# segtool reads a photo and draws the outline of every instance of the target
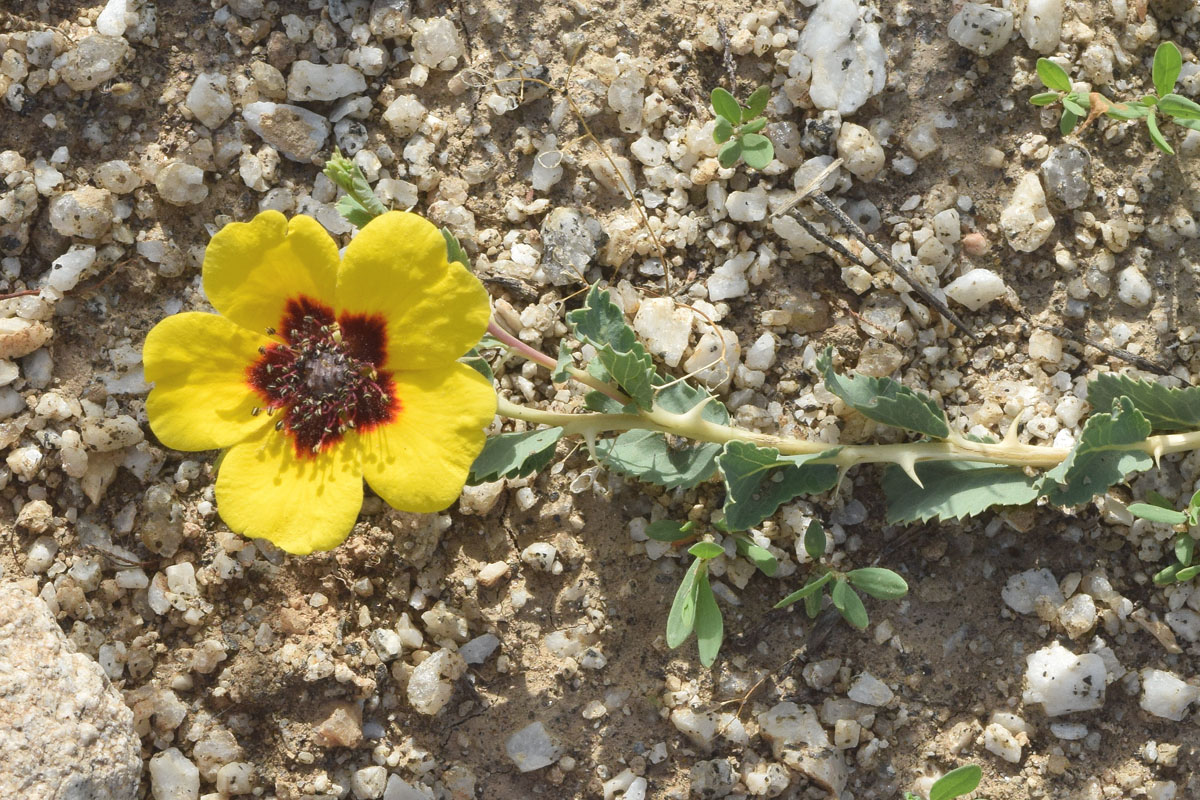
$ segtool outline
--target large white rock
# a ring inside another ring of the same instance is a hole
[[[886,57],[879,39],[879,24],[863,20],[864,9],[854,0],[821,0],[810,17],[800,36],[798,52],[789,72],[810,82],[810,96],[814,104],[820,109],[835,109],[844,115],[854,112],[886,86]]]
[[[307,109],[293,105],[261,101],[246,105],[241,113],[249,127],[266,142],[274,147],[288,159],[304,163],[311,162],[323,145],[330,132],[330,124],[324,117]]]
[[[693,323],[693,312],[677,304],[672,298],[646,298],[639,305],[633,324],[634,330],[646,345],[650,353],[660,358],[671,368],[678,366],[688,345]]]
[[[771,743],[773,756],[830,790],[835,797],[840,796],[848,781],[848,772],[840,751],[834,748],[827,734],[821,726],[817,713],[810,705],[799,706],[791,702],[781,702],[759,716],[758,720],[763,737]]]
[[[1020,30],[1028,45],[1034,52],[1046,55],[1052,53],[1057,49],[1060,39],[1065,7],[1065,0],[1029,0],[1022,15]]]
[[[1057,716],[1074,712],[1098,709],[1103,706],[1107,675],[1104,661],[1099,655],[1090,653],[1077,656],[1056,642],[1026,657],[1027,664],[1023,700],[1026,704],[1041,703],[1047,716]]]
[[[966,49],[980,56],[990,56],[1002,49],[1011,38],[1014,28],[1014,19],[1012,11],[976,3],[966,3],[960,11],[951,18],[948,28],[950,38]]]
[[[228,80],[225,75],[217,73],[201,73],[196,78],[186,98],[185,105],[197,119],[202,124],[211,129],[217,128],[233,113],[233,104],[228,93]]]
[[[1001,214],[1000,223],[1009,244],[1013,249],[1022,252],[1032,252],[1045,243],[1054,230],[1055,222],[1047,206],[1045,194],[1037,174],[1030,172],[1025,175],[1018,184],[1010,201]]]
[[[1008,290],[1002,278],[991,270],[979,268],[972,270],[956,279],[945,287],[945,294],[952,300],[974,311],[1005,296]]]
[[[505,742],[506,754],[522,773],[541,769],[554,763],[561,754],[561,750],[548,733],[541,721],[532,723],[509,736]]]
[[[1026,615],[1035,612],[1039,598],[1043,598],[1056,609],[1063,604],[1064,598],[1056,578],[1047,568],[1030,570],[1010,576],[1001,592],[1003,601],[1013,610],[1020,614]]]
[[[287,82],[287,96],[290,101],[331,101],[349,95],[366,91],[366,80],[360,71],[346,64],[323,65],[301,60],[293,63]]]
[[[1142,709],[1154,715],[1175,721],[1182,721],[1190,704],[1200,700],[1200,687],[1189,684],[1170,672],[1147,668],[1142,671],[1142,694],[1140,705]]]

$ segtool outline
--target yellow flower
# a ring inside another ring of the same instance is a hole
[[[218,511],[233,531],[269,540],[295,555],[331,548],[344,541],[356,520],[363,500],[363,478],[392,507],[421,513],[445,509],[458,497],[496,409],[494,389],[484,377],[456,360],[482,337],[491,313],[483,285],[460,264],[447,262],[445,241],[437,228],[417,215],[390,211],[366,225],[339,257],[336,243],[314,219],[268,211],[245,223],[228,224],[210,240],[203,264],[203,288],[219,315],[187,311],[164,319],[148,334],[144,347],[145,378],[155,384],[146,403],[151,429],[165,446],[186,451],[225,449],[215,488]]]

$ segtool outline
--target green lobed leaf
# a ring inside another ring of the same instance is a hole
[[[1062,95],[1058,92],[1044,92],[1033,95],[1030,99],[1030,103],[1036,106],[1048,106],[1058,101]]]
[[[1170,94],[1181,72],[1182,62],[1182,56],[1176,45],[1168,40],[1160,44],[1155,52],[1152,67],[1152,80],[1157,94],[1161,97]]]
[[[780,505],[802,494],[812,494],[828,490],[836,484],[838,473],[836,466],[829,464],[810,464],[806,462],[834,456],[839,448],[812,455],[781,457],[775,448],[759,448],[747,442],[731,441],[726,443],[717,460],[726,488],[724,511],[726,524],[733,530],[747,530],[773,515]]]
[[[957,768],[939,778],[933,785],[930,791],[929,800],[953,800],[974,791],[979,785],[982,777],[981,768],[977,765],[972,764]]]
[[[944,521],[959,520],[975,516],[994,506],[1018,506],[1033,502],[1039,495],[1037,479],[1029,477],[1020,468],[999,466],[980,462],[934,461],[916,464],[915,470],[923,485],[918,487],[903,469],[893,464],[886,470],[882,481],[887,503],[887,520],[892,524],[926,521],[936,518]]]
[[[1045,474],[1042,483],[1043,490],[1052,503],[1064,506],[1072,506],[1084,503],[1134,472],[1149,469],[1153,464],[1153,459],[1147,452],[1129,447],[1144,441],[1152,433],[1150,424],[1128,397],[1120,397],[1113,404],[1111,413],[1093,414],[1086,422],[1076,446],[1062,463]]]
[[[1135,516],[1152,522],[1175,525],[1186,522],[1188,518],[1186,513],[1172,509],[1163,508],[1157,505],[1142,503],[1133,503],[1128,506],[1128,510]]]
[[[744,162],[751,168],[761,170],[766,168],[771,162],[774,157],[773,145],[768,138],[757,133],[746,133],[742,138],[742,150],[741,155]]]
[[[827,546],[827,539],[825,530],[820,521],[814,519],[808,524],[804,537],[803,544],[806,552],[813,561],[819,560],[825,554]]]
[[[733,127],[729,121],[723,117],[718,117],[715,124],[713,132],[713,138],[716,143],[724,143],[730,140],[733,134]]]
[[[747,99],[743,116],[743,120],[751,120],[757,117],[764,112],[769,101],[771,93],[770,87],[766,84],[755,89]]]
[[[660,520],[647,526],[646,533],[649,538],[657,541],[670,543],[683,540],[694,536],[691,532],[694,527],[694,523],[690,521],[681,524],[671,520]]]
[[[738,554],[746,558],[753,563],[758,570],[769,577],[773,577],[778,569],[778,561],[768,550],[746,538],[740,536],[735,538],[735,543]]]
[[[595,447],[598,458],[610,469],[640,480],[671,488],[691,488],[714,475],[722,445],[712,443],[681,443],[661,433],[635,429],[613,438],[599,440]],[[729,415],[725,406],[704,390],[682,382],[676,382],[658,391],[655,406],[677,414],[684,413],[705,402],[701,415],[705,420],[722,425],[729,423]],[[606,408],[621,410],[615,402],[601,395]],[[657,387],[665,382],[656,375],[654,381]]]
[[[1065,108],[1060,118],[1059,128],[1062,135],[1067,135],[1071,133],[1078,124],[1080,117],[1069,110]]]
[[[731,93],[720,87],[712,89],[710,97],[712,108],[716,115],[725,119],[733,126],[739,125],[742,120],[742,113],[741,108]]]
[[[488,437],[482,451],[473,464],[468,483],[475,484],[496,480],[506,477],[524,477],[546,466],[553,458],[556,444],[563,434],[561,426],[524,432],[500,434]]]
[[[1071,80],[1065,69],[1057,63],[1046,58],[1038,58],[1036,66],[1037,75],[1043,84],[1050,89],[1062,92],[1071,92]]]
[[[587,294],[584,306],[568,313],[566,318],[577,338],[597,348],[597,359],[616,383],[629,395],[640,408],[649,410],[653,402],[653,389],[655,373],[652,358],[625,320],[624,312],[610,299],[610,293],[594,285]]]
[[[459,263],[469,271],[473,269],[470,261],[465,251],[462,247],[457,237],[452,233],[448,227],[442,226],[440,230],[446,242],[447,248],[447,260],[451,263]]]
[[[697,604],[694,624],[700,661],[703,666],[710,667],[715,662],[723,640],[723,619],[709,582],[707,571],[701,571],[697,578]]]
[[[710,541],[699,541],[689,547],[688,552],[692,555],[699,559],[706,560],[710,560],[724,555],[724,549],[719,545]]]
[[[846,575],[850,584],[877,599],[897,599],[907,594],[909,588],[907,583],[900,575],[889,569],[877,567],[866,567],[853,570]]]
[[[741,137],[737,137],[725,142],[718,151],[718,161],[722,167],[726,168],[734,166],[738,161],[742,154],[743,143]]]
[[[478,346],[468,351],[460,360],[478,372],[490,381],[494,380],[494,374],[490,364],[481,354]]]
[[[322,171],[329,179],[347,193],[337,201],[336,207],[340,214],[355,226],[361,228],[377,216],[386,212],[386,208],[372,190],[364,174],[358,166],[335,149],[333,156],[326,163]]]
[[[1190,387],[1173,389],[1154,382],[1139,380],[1113,373],[1103,373],[1088,383],[1088,400],[1095,409],[1108,409],[1121,396],[1129,397],[1137,409],[1146,419],[1155,433],[1183,432],[1200,428],[1200,387]]]
[[[1200,105],[1189,99],[1176,94],[1167,94],[1160,99],[1157,107],[1164,113],[1172,117],[1177,121],[1181,119],[1190,120],[1200,120]]]
[[[832,601],[845,620],[854,627],[860,630],[865,630],[869,624],[869,619],[864,605],[861,599],[845,580],[839,578],[834,584],[831,594]]]
[[[819,595],[822,588],[834,578],[833,573],[827,572],[822,575],[812,580],[800,589],[788,595],[782,599],[773,606],[774,609],[779,609],[787,607],[802,599],[805,599],[814,594]]]
[[[1161,151],[1169,155],[1175,155],[1174,149],[1162,134],[1157,122],[1155,113],[1150,113],[1145,119],[1150,138],[1154,145]]]
[[[877,378],[855,374],[843,376],[834,371],[832,360],[832,347],[828,347],[816,362],[817,370],[823,374],[826,388],[844,401],[848,405],[872,420],[894,427],[909,429],[941,440],[949,436],[950,428],[944,411],[931,397],[913,390],[890,378]]]
[[[697,580],[703,562],[698,559],[692,562],[679,586],[667,618],[666,635],[666,644],[673,650],[686,640],[693,630],[696,615],[697,597]]]

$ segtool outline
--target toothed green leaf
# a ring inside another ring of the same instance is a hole
[[[335,150],[334,155],[326,162],[323,171],[328,178],[347,193],[336,202],[336,207],[340,214],[355,226],[361,228],[377,216],[386,212],[386,208],[374,193],[361,169],[351,160],[344,157],[339,151]]]
[[[780,505],[802,494],[813,494],[828,490],[836,484],[838,472],[833,464],[811,464],[807,462],[836,455],[840,447],[819,454],[798,456],[781,456],[774,448],[759,448],[746,442],[732,441],[727,443],[717,460],[726,486],[726,495],[724,507],[725,522],[731,530],[747,530],[773,515]]]
[[[1084,503],[1135,472],[1149,469],[1153,464],[1152,456],[1142,450],[1129,447],[1144,441],[1151,434],[1151,425],[1127,397],[1121,397],[1113,404],[1111,413],[1094,414],[1087,420],[1076,446],[1061,464],[1045,474],[1042,482],[1043,490],[1051,501],[1057,505],[1072,506]]]
[[[442,227],[440,230],[446,242],[447,248],[447,260],[451,263],[459,263],[468,270],[473,270],[472,265],[465,251],[456,236],[446,227]]]
[[[611,300],[609,292],[593,286],[587,295],[584,306],[568,313],[566,318],[577,338],[597,348],[597,359],[611,377],[640,408],[650,410],[653,400],[653,383],[655,375],[653,360],[625,320],[624,312]]]
[[[1028,504],[1038,497],[1037,479],[1027,476],[1021,469],[976,462],[937,461],[916,464],[915,470],[923,485],[919,487],[899,466],[891,465],[884,474],[883,486],[887,501],[888,523],[895,524],[938,519],[945,521],[963,519],[977,515],[994,506],[1015,506]]]
[[[832,347],[828,347],[817,362],[817,369],[824,377],[826,388],[840,398],[848,405],[874,421],[891,426],[915,431],[937,439],[949,437],[950,429],[944,411],[931,397],[908,388],[890,378],[875,378],[856,374],[843,376],[834,371],[832,360]]]
[[[1112,373],[1103,373],[1088,383],[1088,400],[1095,410],[1108,410],[1119,397],[1126,396],[1149,423],[1154,433],[1168,433],[1189,431],[1200,428],[1200,387],[1170,388],[1157,383]]]
[[[506,477],[524,477],[545,467],[553,458],[556,444],[563,434],[561,426],[525,432],[501,434],[488,437],[484,447],[472,466],[468,483],[475,484],[497,480]]]

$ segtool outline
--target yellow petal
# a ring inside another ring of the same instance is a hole
[[[252,416],[252,409],[263,403],[248,383],[246,370],[259,355],[258,347],[267,343],[268,339],[238,326],[215,314],[188,312],[171,316],[159,322],[147,336],[143,349],[145,379],[155,384],[145,404],[151,429],[163,444],[174,449],[192,451],[224,448],[251,437],[267,424],[266,415]]]
[[[394,377],[400,409],[394,422],[361,434],[364,473],[371,488],[393,507],[405,511],[430,512],[448,508],[461,493],[470,467],[484,445],[484,427],[490,423],[496,411],[496,395],[489,381],[467,366],[454,362],[448,368],[397,373]]]
[[[362,505],[363,489],[359,442],[353,435],[315,456],[297,457],[290,436],[272,428],[261,436],[234,446],[225,455],[221,463],[215,489],[218,511],[231,530],[253,538],[265,538],[289,553],[301,555],[317,550],[328,550],[340,544],[352,529]]]
[[[377,315],[387,321],[387,370],[418,370],[442,367],[474,346],[485,332],[490,315],[489,297],[481,282],[460,264],[447,262],[446,243],[440,231],[424,218],[407,212],[389,212],[368,223],[346,248],[337,281],[337,309],[357,314]]]
[[[320,224],[310,217],[297,215],[289,221],[279,212],[266,210],[247,223],[231,223],[222,228],[209,242],[203,263],[203,283],[205,292],[214,307],[233,322],[260,333],[268,327],[279,327],[287,300],[302,295],[331,305],[334,295],[339,260],[337,245]]]

